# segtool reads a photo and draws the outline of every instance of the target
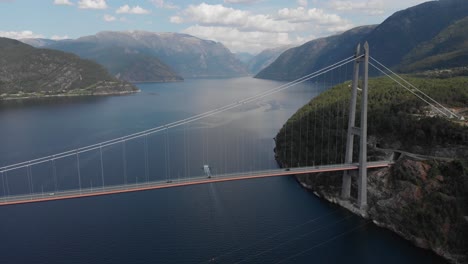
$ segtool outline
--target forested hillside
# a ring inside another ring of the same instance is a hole
[[[375,171],[369,170],[368,183],[368,204],[367,215],[378,224],[392,230],[421,247],[428,248],[443,256],[456,262],[468,261],[468,223],[465,218],[468,214],[468,124],[465,120],[441,118],[436,111],[389,79],[381,77],[369,81],[368,137],[368,160],[376,160],[389,159],[396,149],[418,154],[434,156],[442,158],[427,158],[404,154],[392,156],[397,161],[391,168]],[[278,162],[284,167],[309,166],[324,164],[343,163],[348,115],[348,104],[350,97],[350,82],[346,82],[327,91],[312,100],[291,117],[276,136],[276,147],[275,151]],[[466,118],[468,114],[468,77],[462,77],[443,79],[424,79],[405,76],[414,85]],[[329,175],[316,174],[297,177],[299,181],[319,195],[333,201],[339,200],[341,187],[341,172]],[[356,185],[352,186],[352,195],[356,196]],[[354,161],[357,161],[357,146],[355,146]],[[358,127],[360,120],[358,112],[357,117]]]
[[[0,38],[0,99],[22,98],[50,96],[77,95],[118,94],[135,92],[139,90],[136,87],[128,83],[118,80],[107,72],[103,67],[96,63],[91,61],[82,59],[77,56],[72,54],[54,50],[42,49],[38,49],[15,40],[4,38]]]

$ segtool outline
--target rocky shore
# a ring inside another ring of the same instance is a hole
[[[453,263],[468,263],[468,224],[467,217],[463,215],[463,208],[466,202],[463,192],[466,184],[466,177],[461,161],[444,161],[416,159],[402,154],[392,167],[375,170],[369,170],[368,179],[368,208],[363,211],[356,208],[354,199],[344,201],[340,197],[342,173],[317,174],[296,176],[302,186],[314,192],[317,196],[339,205],[362,217],[372,220],[374,224],[392,231],[422,248],[429,249]],[[357,197],[356,180],[357,176],[353,175],[352,197]]]

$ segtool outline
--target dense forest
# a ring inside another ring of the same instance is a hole
[[[428,248],[455,261],[466,261],[468,257],[468,222],[466,218],[468,214],[468,126],[466,121],[455,118],[444,118],[440,112],[430,107],[411,93],[389,79],[380,77],[369,81],[368,137],[368,160],[381,160],[387,158],[393,148],[423,155],[441,156],[446,159],[436,159],[432,158],[414,159],[408,156],[398,159],[390,169],[374,173],[370,172],[368,180],[368,213],[370,218],[410,240],[422,247]],[[276,137],[276,158],[283,167],[309,166],[338,163],[343,163],[345,147],[351,82],[348,81],[334,87],[315,98],[295,113],[280,130]],[[466,117],[468,108],[468,77],[434,79],[405,76],[407,80],[442,104],[447,106]],[[332,200],[339,196],[341,185],[341,172],[327,175],[319,174],[298,176],[298,180],[320,195]],[[352,196],[356,197],[356,185],[352,184]],[[359,127],[360,113],[357,113],[357,126]],[[354,161],[358,160],[355,146]],[[358,109],[360,97],[358,91]],[[358,136],[354,145],[360,140]]]
[[[16,40],[4,38],[0,38],[0,100],[5,99],[14,99],[38,97],[55,96],[96,95],[130,93],[137,92],[138,88],[126,82],[118,80],[107,72],[102,66],[91,61],[82,59],[75,55],[59,51],[44,49],[38,49],[20,42]]]
[[[455,119],[449,120],[442,117],[440,112],[431,108],[424,102],[388,78],[381,77],[369,80],[368,132],[370,143],[381,148],[394,148],[427,155],[431,154],[434,147],[446,147],[468,144],[468,127]],[[282,128],[276,138],[276,151],[280,160],[285,162],[284,166],[308,165],[334,163],[338,162],[343,159],[347,127],[351,85],[349,81],[334,87],[315,98],[295,113]],[[468,106],[468,77],[462,77],[439,79],[427,79],[405,76],[408,81],[442,104],[458,109]],[[358,93],[358,109],[356,120],[357,127],[360,121],[360,93]]]

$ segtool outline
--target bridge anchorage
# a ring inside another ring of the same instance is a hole
[[[354,136],[360,136],[359,151],[358,189],[358,195],[357,206],[363,211],[367,206],[367,171],[368,167],[367,160],[367,118],[368,96],[368,80],[369,58],[369,46],[367,42],[364,45],[364,53],[362,56],[360,44],[356,48],[352,86],[351,97],[349,108],[349,116],[345,156],[345,164],[353,164],[353,156]],[[363,85],[361,93],[361,118],[360,127],[356,127],[356,115],[357,95],[361,63],[363,66]],[[351,171],[344,171],[342,179],[342,190],[341,195],[343,199],[349,199],[351,191]]]

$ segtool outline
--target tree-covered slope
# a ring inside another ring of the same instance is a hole
[[[384,148],[394,148],[422,154],[437,154],[437,149],[455,145],[468,143],[468,126],[461,126],[457,123],[438,117],[436,111],[428,107],[425,103],[403,88],[385,76],[369,80],[369,87],[368,132],[369,136],[375,139],[374,143]],[[348,117],[348,103],[350,99],[350,82],[346,82],[327,91],[312,100],[292,116],[277,135],[276,140],[279,158],[284,161],[291,160],[287,165],[308,164],[319,164],[340,162],[343,151],[337,153],[336,148],[343,150]],[[431,79],[413,78],[406,76],[408,80],[442,104],[457,108],[468,108],[468,77],[460,77],[448,79]],[[305,156],[296,156],[300,147],[303,154],[309,152],[309,160],[305,160]],[[322,162],[310,158],[314,156],[322,156]],[[320,127],[320,132],[311,133],[313,127]],[[314,141],[328,147],[314,146]],[[302,133],[308,126],[310,134]],[[358,110],[357,117],[357,124],[359,124],[360,115]],[[290,142],[290,137],[301,139]],[[289,155],[293,153],[292,160]]]
[[[391,168],[378,170],[369,170],[368,181],[368,202],[367,215],[379,225],[392,230],[421,247],[430,248],[439,254],[458,263],[465,263],[468,259],[468,222],[465,218],[468,214],[468,125],[467,121],[449,120],[436,116],[436,112],[407,91],[387,78],[370,79],[369,87],[368,134],[369,138],[368,153],[368,160],[377,160],[388,159],[396,149],[418,154],[402,154]],[[348,117],[348,104],[350,97],[350,82],[346,82],[327,91],[312,100],[294,114],[277,134],[275,151],[278,162],[284,167],[309,166],[327,164],[343,163]],[[440,102],[468,116],[468,77],[460,77],[448,79],[424,79],[407,77],[409,81]],[[342,173],[297,176],[299,181],[330,201],[339,201],[340,195]],[[352,184],[352,196],[356,197],[356,185]],[[357,161],[357,146],[355,146],[354,161]],[[427,156],[443,156],[445,158],[439,159]],[[356,123],[359,127],[359,111]],[[358,180],[354,175],[353,183]]]
[[[15,40],[4,38],[0,38],[0,92],[1,98],[29,97],[37,97],[51,95],[104,94],[123,93],[136,92],[138,89],[132,85],[118,80],[112,76],[101,66],[91,61],[82,59],[75,55],[59,51],[44,49],[38,49]]]

